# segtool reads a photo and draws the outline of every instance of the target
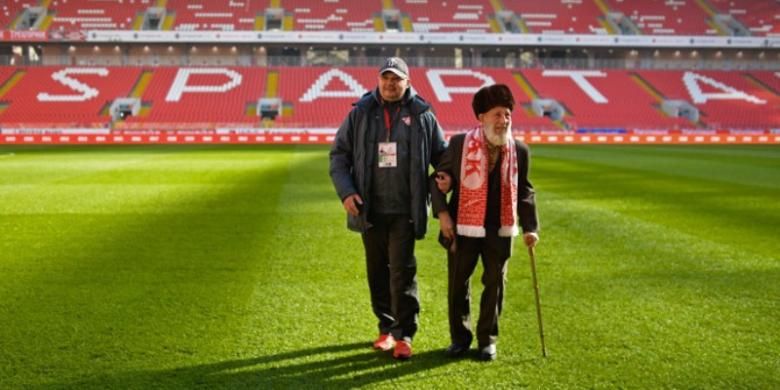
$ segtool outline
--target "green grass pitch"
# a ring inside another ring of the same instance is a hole
[[[509,282],[495,363],[481,363],[472,358],[451,361],[442,355],[448,341],[446,314],[446,259],[435,241],[436,221],[430,223],[428,237],[417,245],[422,310],[413,359],[402,363],[369,348],[377,329],[370,309],[360,237],[346,230],[344,214],[329,181],[327,147],[195,147],[0,147],[0,388],[336,388],[355,387],[412,388],[780,388],[780,148],[740,146],[532,146],[532,180],[537,190],[542,232],[537,254],[548,358],[541,358],[528,259],[519,243],[509,266]],[[474,278],[474,293],[482,292],[478,278]]]

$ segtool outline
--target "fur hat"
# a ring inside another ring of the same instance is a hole
[[[474,96],[472,103],[472,107],[475,115],[478,119],[480,114],[485,113],[498,106],[507,108],[511,111],[513,110],[515,103],[513,96],[509,88],[503,84],[495,84],[493,85],[481,88]]]

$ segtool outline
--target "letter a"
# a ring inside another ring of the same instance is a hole
[[[766,101],[717,81],[709,77],[692,72],[686,72],[683,77],[684,83],[694,103],[699,104],[707,103],[708,100],[744,100],[756,104],[766,104]],[[724,92],[721,93],[704,93],[700,87],[699,82],[706,84]]]
[[[322,97],[345,98],[355,97],[359,98],[368,90],[364,87],[350,75],[338,69],[331,69],[320,76],[303,95],[299,100],[301,102],[311,102]],[[326,91],[325,89],[335,77],[340,80],[349,88],[345,91]]]

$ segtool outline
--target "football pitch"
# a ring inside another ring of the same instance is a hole
[[[345,228],[345,215],[329,180],[327,146],[0,147],[0,388],[346,388],[350,387],[419,388],[780,388],[780,148],[754,146],[532,146],[531,179],[535,186],[542,231],[536,257],[549,358],[541,357],[528,258],[519,242],[511,259],[496,362],[482,363],[473,357],[451,360],[442,353],[449,343],[446,313],[446,260],[434,237],[439,225],[431,220],[427,238],[417,243],[421,315],[412,360],[402,363],[369,348],[377,329],[370,307],[360,237]],[[472,286],[474,314],[481,290],[479,266]]]

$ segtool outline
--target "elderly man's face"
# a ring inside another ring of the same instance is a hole
[[[393,102],[401,100],[409,84],[409,80],[402,78],[389,70],[379,76],[379,89],[381,97],[386,101]]]
[[[506,107],[497,106],[486,112],[478,115],[478,117],[481,123],[487,139],[490,144],[497,146],[506,144],[511,134],[511,127],[512,123],[511,118],[511,110]]]

